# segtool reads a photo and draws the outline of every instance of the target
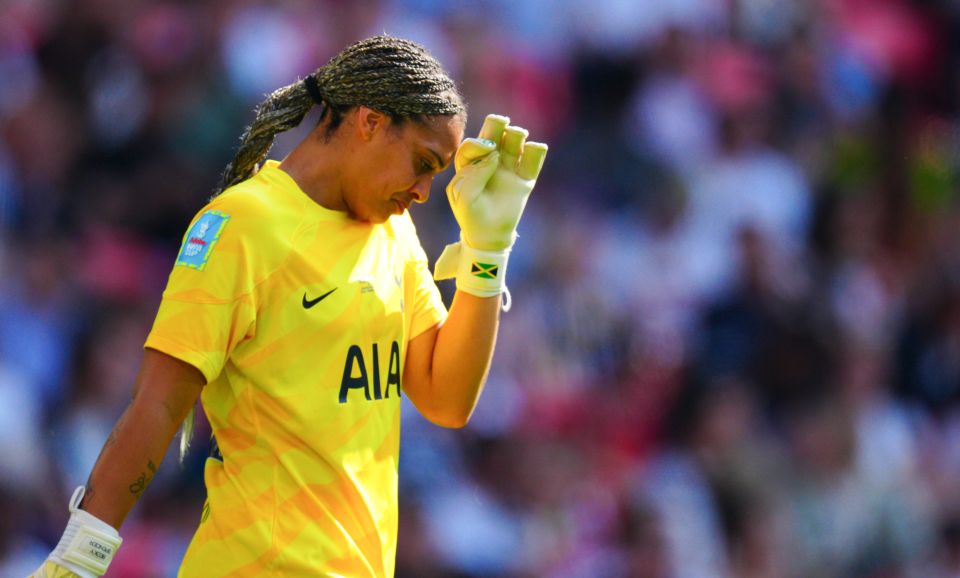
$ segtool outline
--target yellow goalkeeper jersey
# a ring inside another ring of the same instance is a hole
[[[394,573],[397,527],[397,494],[401,385],[407,342],[447,316],[409,215],[395,216],[380,226],[357,222],[343,213],[327,210],[307,197],[275,161],[269,161],[257,175],[216,197],[195,217],[186,234],[146,345],[196,366],[208,380],[200,398],[224,459],[208,459],[205,471],[207,502],[181,567],[180,577],[258,576],[390,577]]]

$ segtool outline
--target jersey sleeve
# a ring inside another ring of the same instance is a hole
[[[240,342],[253,336],[256,330],[257,299],[254,288],[269,266],[269,240],[263,238],[263,207],[240,195],[225,194],[213,201],[195,216],[186,233],[163,295],[161,304],[144,347],[155,349],[195,366],[202,372],[208,383],[218,376],[231,353]]]
[[[410,241],[410,256],[407,265],[407,274],[412,278],[411,283],[413,287],[413,309],[409,334],[412,339],[432,327],[445,321],[447,314],[447,310],[431,273],[427,256],[422,247],[416,234],[411,220],[409,227]]]

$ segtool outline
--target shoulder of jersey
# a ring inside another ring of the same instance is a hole
[[[283,201],[283,195],[271,194],[270,187],[258,186],[256,182],[247,181],[225,191],[210,202],[203,212],[213,211],[224,216],[228,221],[223,229],[224,241],[229,244],[240,243],[254,250],[265,262],[259,263],[264,267],[271,268],[279,263],[285,256],[295,234],[303,218],[303,212]]]
[[[251,231],[276,229],[278,233],[292,235],[293,231],[302,219],[303,213],[298,206],[291,204],[287,196],[254,178],[230,188],[212,200],[207,208],[223,212],[230,215],[232,224],[238,229]]]

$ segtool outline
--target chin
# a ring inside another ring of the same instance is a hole
[[[365,212],[359,212],[352,210],[348,210],[348,213],[351,219],[362,223],[375,224],[381,224],[387,221],[390,215],[379,215],[375,213]]]
[[[371,224],[382,224],[388,221],[392,215],[380,215],[375,214],[371,215],[367,215],[354,217],[359,221]]]

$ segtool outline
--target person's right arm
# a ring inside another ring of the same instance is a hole
[[[133,399],[107,439],[88,480],[83,498],[78,506],[71,501],[71,517],[60,543],[45,563],[31,577],[55,578],[93,577],[103,575],[120,542],[117,531],[132,508],[152,480],[176,431],[196,401],[205,382],[204,376],[197,368],[162,352],[147,348],[133,388]]]
[[[138,499],[152,480],[173,437],[197,399],[205,382],[204,375],[195,367],[166,354],[147,348],[133,391],[133,399],[107,439],[88,480],[81,508],[118,529]]]

